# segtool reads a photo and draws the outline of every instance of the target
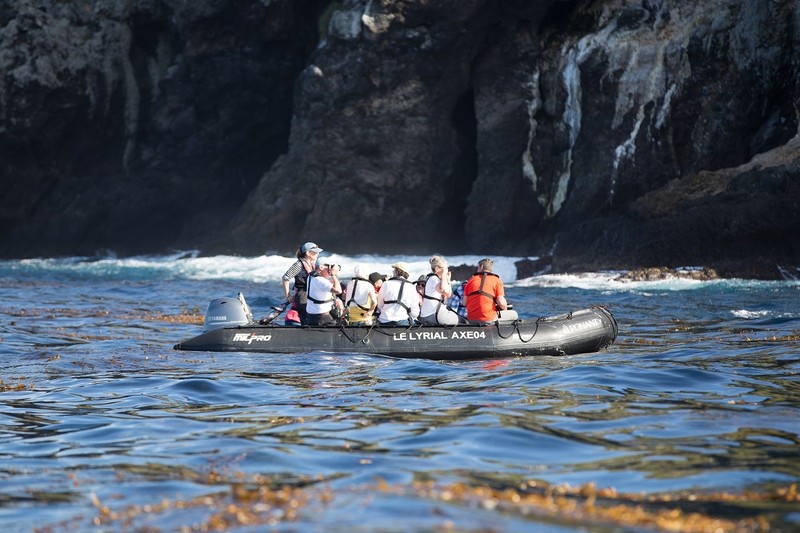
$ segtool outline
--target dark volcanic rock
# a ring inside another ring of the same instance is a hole
[[[426,251],[450,247],[478,252],[546,255],[554,249],[553,269],[722,262],[750,269],[758,262],[800,262],[796,248],[783,240],[798,199],[790,178],[759,191],[758,201],[744,209],[742,201],[709,195],[690,217],[685,210],[674,218],[644,215],[640,198],[683,176],[702,181],[720,169],[736,170],[757,154],[785,146],[798,130],[798,6],[792,2],[757,3],[723,0],[692,5],[680,3],[531,2],[522,10],[474,0],[455,4],[370,3],[354,2],[339,16],[351,22],[348,34],[335,36],[318,49],[300,80],[288,155],[266,175],[242,212],[237,230],[241,242],[255,243],[252,252],[265,248],[288,249],[310,236],[342,251]],[[745,253],[739,246],[749,239],[753,243]]]
[[[708,265],[722,274],[770,275],[800,265],[800,252],[791,232],[798,222],[797,136],[800,111],[800,8],[796,1],[711,0],[707,2],[598,0],[593,2],[464,0],[413,2],[397,0],[197,0],[123,0],[96,3],[0,0],[0,224],[0,255],[92,253],[96,248],[127,252],[194,246],[207,252],[252,253],[274,250],[289,253],[309,238],[339,252],[463,252],[543,257],[553,270]]]
[[[517,272],[517,279],[523,279],[552,272],[552,256],[545,256],[545,257],[533,259],[527,258],[516,261],[515,264]]]
[[[464,250],[464,210],[476,171],[475,122],[472,63],[483,52],[502,15],[495,2],[486,0],[449,0],[429,3],[393,2],[353,2],[333,15],[328,41],[319,47],[298,82],[289,152],[265,176],[243,210],[237,230],[239,241],[255,252],[265,248],[290,249],[305,234],[341,251],[396,252],[437,248],[445,252]]]
[[[44,254],[86,254],[102,248],[119,252],[156,251],[179,245],[208,246],[210,237],[220,233],[265,170],[286,147],[294,81],[317,42],[316,15],[323,2],[246,2],[210,0],[191,2],[149,0],[82,2],[0,0],[0,103],[0,225],[0,251],[4,257]]]
[[[702,281],[706,281],[720,278],[715,270],[706,268],[676,269],[661,267],[650,267],[648,268],[631,270],[617,277],[617,281],[654,281],[678,278]]]
[[[759,155],[745,165],[713,172],[703,172],[671,181],[637,199],[625,213],[603,225],[584,222],[561,234],[554,267],[560,270],[582,270],[586,268],[630,268],[664,264],[675,266],[704,265],[713,267],[724,277],[739,277],[772,279],[781,278],[781,267],[796,266],[800,253],[800,242],[795,236],[800,220],[800,135],[782,146]]]

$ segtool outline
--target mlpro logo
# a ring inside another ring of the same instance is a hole
[[[238,333],[233,336],[232,342],[243,342],[248,344],[252,344],[252,342],[269,342],[271,339],[271,334],[261,334],[261,335],[253,333]]]

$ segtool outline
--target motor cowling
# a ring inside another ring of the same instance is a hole
[[[204,331],[208,331],[224,327],[239,326],[243,326],[252,323],[252,313],[242,294],[240,292],[237,298],[220,298],[214,299],[209,303],[205,314],[204,323]]]

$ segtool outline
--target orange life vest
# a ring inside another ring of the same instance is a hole
[[[497,320],[498,312],[497,297],[504,296],[503,284],[498,275],[490,272],[480,272],[473,275],[468,281],[465,287],[464,291],[467,296],[467,318],[472,321],[491,322]]]

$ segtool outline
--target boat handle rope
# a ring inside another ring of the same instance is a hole
[[[537,333],[540,321],[542,318],[536,320],[535,324],[536,328],[529,338],[526,341],[522,336],[522,334],[519,328],[519,324],[521,324],[524,320],[516,320],[512,323],[513,329],[509,335],[505,336],[501,333],[500,328],[500,322],[498,321],[495,325],[497,329],[499,337],[504,340],[511,338],[516,332],[521,342],[527,343],[533,340]]]
[[[362,344],[366,344],[368,338],[375,327],[375,322],[369,328],[366,333],[362,338],[357,340],[355,334],[353,337],[349,336],[344,326],[340,324],[339,329],[343,336],[348,339],[351,343],[355,344],[360,341]]]
[[[387,336],[393,335],[393,331],[383,330],[375,320],[366,333],[362,338],[357,340],[354,334],[351,338],[344,326],[340,324],[339,329],[343,336],[353,343],[362,342],[360,343],[365,344],[373,330]],[[412,324],[405,328],[403,328],[407,331],[416,327],[417,329],[424,326]]]

